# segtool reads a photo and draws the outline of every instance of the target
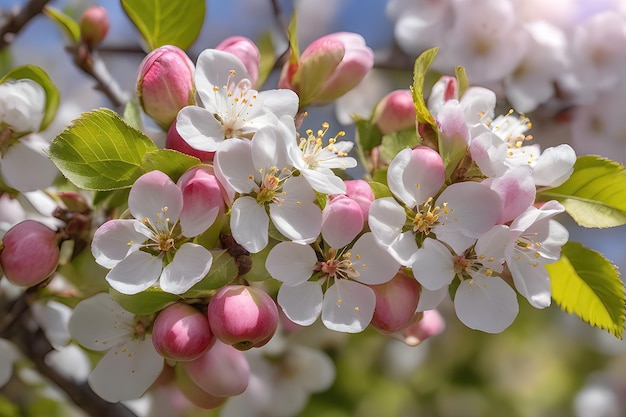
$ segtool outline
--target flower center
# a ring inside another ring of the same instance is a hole
[[[155,213],[156,220],[155,224],[150,218],[147,217],[142,220],[143,224],[147,226],[152,232],[152,235],[149,240],[153,243],[148,243],[142,246],[146,248],[153,248],[161,252],[167,252],[175,248],[176,239],[180,236],[175,236],[175,232],[178,221],[176,221],[173,225],[170,218],[166,214],[168,207],[164,206],[159,212]]]
[[[275,203],[280,204],[285,200],[277,195],[284,194],[282,187],[284,180],[288,178],[291,174],[290,170],[286,168],[280,169],[275,166],[271,166],[268,171],[261,169],[259,171],[263,176],[263,178],[256,193],[256,200],[259,205],[263,205],[266,203]],[[254,176],[250,174],[249,178],[252,179]]]
[[[329,123],[325,122],[322,125],[322,129],[317,130],[316,135],[313,134],[313,130],[309,129],[305,132],[307,137],[300,140],[299,146],[303,153],[303,158],[308,167],[312,169],[316,168],[322,162],[339,157],[346,157],[347,153],[339,150],[334,145],[339,137],[345,136],[345,131],[339,131],[334,138],[329,139],[328,144],[325,148],[323,145],[323,138],[329,128]]]
[[[319,269],[329,277],[343,279],[360,277],[360,273],[355,269],[351,259],[352,255],[349,251],[339,255],[335,249],[331,248],[328,252],[327,260],[319,262]]]
[[[415,215],[412,221],[413,231],[414,233],[421,232],[419,233],[429,234],[432,228],[438,223],[441,213],[448,214],[449,212],[446,201],[440,206],[433,206],[433,200],[431,196]]]
[[[252,88],[251,80],[243,79],[237,83],[233,82],[233,78],[236,74],[235,70],[231,70],[227,83],[221,90],[218,86],[213,87],[216,94],[215,101],[222,104],[220,107],[221,113],[214,115],[221,124],[225,138],[240,137],[248,137],[242,130],[248,120],[253,117],[254,103],[258,97],[258,92]]]

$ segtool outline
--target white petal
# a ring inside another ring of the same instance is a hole
[[[121,261],[107,274],[106,279],[110,286],[121,293],[130,295],[138,293],[147,289],[153,285],[158,279],[162,271],[162,261],[161,259],[143,251],[137,251],[128,255],[125,259]]]
[[[0,387],[6,384],[10,379],[13,373],[13,366],[14,362],[18,359],[17,351],[13,344],[8,341],[4,339],[0,339],[0,358],[2,358],[0,361]]]
[[[41,302],[37,302],[32,305],[32,310],[35,318],[42,328],[47,338],[56,350],[68,344],[71,337],[68,331],[68,323],[73,311],[69,306],[53,300],[51,300],[46,303]]]
[[[268,242],[268,238],[269,218],[264,207],[258,205],[255,199],[251,197],[239,197],[234,203],[231,209],[231,219],[230,223],[233,236],[238,243],[251,253],[257,253],[267,246]]]
[[[206,49],[198,56],[194,78],[195,78],[195,85],[204,102],[210,99],[215,94],[214,87],[222,88],[227,85],[229,81],[234,84],[245,78],[250,80],[250,76],[241,60],[234,55],[230,53],[214,49]],[[232,70],[236,74],[231,74]]]
[[[51,185],[59,172],[55,165],[51,162],[49,158],[44,152],[49,146],[47,142],[35,135],[32,135],[27,138],[22,139],[10,147],[0,162],[0,170],[5,183],[9,186],[21,192],[27,192],[46,188]]]
[[[183,202],[182,192],[178,186],[163,172],[155,170],[147,173],[138,178],[130,190],[128,201],[129,209],[132,215],[137,219],[141,221],[148,219],[153,228],[160,230],[164,229],[167,223],[173,224],[178,220],[182,210]]]
[[[216,154],[214,161],[216,175],[222,184],[224,181],[238,192],[243,193],[247,193],[258,188],[254,180],[260,183],[262,181],[262,177],[255,168],[252,158],[251,149],[252,143],[248,140],[228,139]]]
[[[429,290],[424,287],[421,288],[420,297],[416,311],[417,312],[422,312],[435,309],[449,294],[447,286],[444,286],[439,289],[434,291]]]
[[[346,190],[345,184],[342,179],[337,176],[329,168],[323,169],[318,168],[314,170],[310,169],[302,169],[301,173],[313,189],[323,194],[345,194]]]
[[[320,283],[316,282],[305,282],[296,286],[282,285],[278,291],[277,300],[288,319],[297,324],[304,326],[310,325],[316,321],[322,309],[322,304],[323,296]]]
[[[149,238],[152,234],[145,226],[136,220],[121,219],[107,221],[96,230],[92,243],[91,250],[98,264],[107,268],[112,268],[131,253],[139,249],[140,245]]]
[[[518,292],[526,298],[533,307],[540,309],[550,306],[551,302],[551,288],[549,275],[544,265],[535,261],[535,259],[531,259],[526,255],[522,254],[519,260],[515,257],[509,260],[507,264],[509,265],[515,286]]]
[[[454,303],[457,316],[467,327],[489,333],[499,333],[508,327],[514,320],[518,313],[519,308],[515,291],[500,278],[477,276],[472,279],[463,281],[456,292]]]
[[[299,100],[298,96],[291,90],[287,89],[276,89],[274,90],[268,90],[260,92],[259,95],[262,99],[264,105],[268,112],[272,113],[279,117],[286,115],[290,116],[293,118],[298,110]]]
[[[411,162],[412,154],[412,150],[407,148],[399,152],[390,163],[387,173],[387,179],[389,187],[392,193],[407,205],[412,208],[424,201],[417,201],[412,193],[408,190],[406,190],[404,180],[404,174]]]
[[[272,248],[266,259],[265,266],[271,276],[287,285],[298,285],[308,280],[312,275],[317,263],[317,258],[315,252],[309,245],[305,245],[292,242],[281,242]]]
[[[566,144],[562,144],[555,147],[551,147],[544,150],[537,163],[533,168],[533,177],[537,186],[544,186],[557,187],[566,181],[571,175],[573,171],[573,167],[576,160],[576,154],[572,147]]]
[[[109,294],[104,293],[100,293],[93,296],[80,302],[75,308],[68,325],[68,329],[73,338],[83,346],[89,349],[100,351],[106,350],[131,337],[134,332],[133,326],[134,314],[125,310],[112,300]]]
[[[92,369],[92,365],[85,351],[74,343],[49,352],[44,358],[45,364],[52,368],[65,377],[77,383],[85,383]]]
[[[301,345],[293,345],[287,354],[289,359],[289,363],[297,364],[299,372],[293,376],[294,382],[311,392],[320,392],[329,389],[335,379],[336,373],[335,366],[332,360],[325,353],[320,350]]]
[[[156,351],[149,335],[143,340],[133,340],[111,349],[104,355],[90,375],[88,381],[91,388],[102,398],[110,402],[116,402],[140,398],[161,373],[163,366],[163,359]]]
[[[361,274],[353,279],[369,285],[373,285],[385,283],[395,276],[401,266],[391,255],[378,245],[372,233],[364,233],[356,242],[350,251],[354,269]]]
[[[289,156],[290,150],[296,147],[295,134],[290,138],[292,132],[280,123],[276,123],[278,124],[265,126],[257,131],[254,136],[252,142],[252,157],[255,168],[260,169],[267,170],[273,167],[277,167],[281,169],[290,165],[291,157]]]
[[[369,324],[372,318],[376,302],[376,298],[373,290],[365,285],[355,282],[343,279],[335,280],[335,284],[328,288],[324,296],[324,303],[322,311],[322,320],[324,324],[328,329],[342,332],[355,333],[363,331]]]
[[[224,137],[223,126],[214,116],[211,112],[201,107],[195,106],[187,106],[180,110],[177,116],[176,123],[176,129],[179,134],[192,148],[203,151],[210,152],[216,151],[224,141]]]
[[[321,211],[318,206],[312,203],[303,202],[300,204],[285,202],[280,205],[274,204],[270,205],[270,216],[274,225],[284,236],[296,242],[303,243],[311,243],[315,241],[321,232]]]
[[[434,239],[426,238],[423,243],[423,245],[417,252],[415,260],[412,266],[414,275],[423,287],[429,290],[434,291],[446,286],[451,283],[455,275],[454,268],[454,264],[452,259],[453,255],[442,243]]]
[[[178,249],[172,262],[164,268],[160,278],[160,287],[166,292],[177,294],[181,294],[187,291],[194,285],[204,278],[210,269],[212,262],[212,253],[202,246],[191,243],[185,243]]]
[[[378,241],[384,245],[390,245],[401,233],[406,220],[406,214],[403,208],[391,197],[385,197],[373,201],[370,207],[368,217],[368,222],[371,230]]]

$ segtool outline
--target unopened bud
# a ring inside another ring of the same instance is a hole
[[[156,49],[146,56],[140,64],[137,77],[136,92],[143,110],[165,130],[169,128],[175,120],[179,110],[188,105],[193,104],[194,100],[193,94],[194,86],[194,65],[184,51],[175,46],[167,45]]]
[[[82,41],[91,49],[101,43],[106,36],[110,27],[110,23],[107,10],[101,6],[93,6],[86,9],[80,20],[80,32]]]
[[[218,407],[224,403],[227,399],[227,397],[219,397],[208,393],[201,388],[192,380],[182,364],[186,362],[181,362],[175,366],[175,381],[176,385],[186,398],[197,407],[205,409],[213,409]]]
[[[180,216],[180,220],[183,233],[186,236],[196,236],[207,230],[213,223],[217,216],[225,212],[225,197],[224,192],[219,182],[213,173],[213,168],[206,166],[196,166],[185,172],[180,178],[178,183],[183,195],[183,208]]]
[[[177,361],[189,361],[199,357],[208,350],[215,340],[210,328],[207,316],[190,305],[182,303],[174,303],[161,311],[154,322],[152,336],[153,343],[157,352],[166,359]]]
[[[279,82],[279,88],[290,88],[299,94],[301,107],[311,104],[324,104],[339,98],[359,84],[373,65],[374,61],[373,51],[366,45],[362,36],[355,33],[339,32],[321,37],[307,47],[296,64],[288,61],[283,68]]]
[[[56,232],[44,225],[34,220],[25,220],[10,228],[2,239],[3,247],[0,253],[0,264],[7,279],[16,285],[25,286],[33,286],[41,282],[51,275],[58,263],[59,257],[59,246]]]
[[[278,312],[274,300],[262,290],[251,286],[234,285],[221,288],[211,299],[208,308],[208,317],[211,328],[216,337],[225,343],[231,345],[240,350],[247,350],[253,347],[259,347],[265,345],[272,337],[276,330],[278,322]]]
[[[410,90],[395,90],[388,94],[377,104],[372,120],[373,123],[377,125],[383,135],[411,128],[415,129],[416,125],[416,110]]]
[[[363,180],[358,179],[356,180],[345,180],[344,182],[346,186],[346,191],[345,195],[355,201],[359,206],[361,208],[364,220],[368,218],[369,209],[375,198],[374,194],[369,184]]]
[[[332,248],[342,248],[349,244],[363,229],[365,219],[363,216],[361,208],[357,202],[346,196],[339,196],[329,201],[322,212],[322,225],[321,232],[324,239]]]
[[[445,320],[437,310],[433,309],[434,310],[427,310],[422,313],[419,313],[416,321],[412,324],[400,332],[399,339],[403,341],[410,346],[416,346],[428,338],[442,333],[445,328]]]
[[[226,397],[238,395],[244,392],[248,385],[250,374],[249,364],[243,352],[229,345],[223,343],[218,340],[208,351],[198,358],[192,361],[181,364],[193,382],[197,385],[204,391],[216,397]]]
[[[231,53],[241,60],[249,74],[253,86],[256,85],[258,79],[260,58],[260,52],[254,42],[248,38],[241,36],[232,36],[223,40],[215,49],[225,51]]]
[[[373,327],[382,333],[388,334],[399,331],[407,327],[413,319],[419,300],[421,287],[415,278],[406,274],[399,272],[389,281],[383,284],[373,285],[370,286],[374,291],[376,295],[376,305],[371,323]]]

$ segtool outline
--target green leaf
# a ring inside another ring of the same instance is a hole
[[[568,213],[580,226],[600,228],[613,227],[626,224],[626,172],[624,166],[618,163],[598,156],[587,155],[578,157],[574,167],[574,171],[570,178],[563,184],[557,187],[543,191],[538,194],[538,199],[545,201],[552,199],[559,201]]]
[[[436,132],[437,128],[435,120],[426,105],[424,98],[424,85],[427,71],[438,53],[439,48],[432,48],[423,52],[416,60],[414,66],[413,79],[413,85],[411,89],[413,95],[413,99],[416,109],[416,115],[418,123],[424,123],[432,127]]]
[[[179,177],[190,168],[201,163],[199,159],[174,150],[166,149],[160,149],[145,154],[142,160],[142,167],[145,172],[156,170],[166,173],[174,182],[178,181]]]
[[[377,199],[387,197],[393,197],[393,195],[387,185],[377,182],[369,182],[369,184],[374,194],[376,200]]]
[[[207,297],[207,293],[220,288],[232,282],[238,275],[238,268],[232,256],[230,256],[226,250],[211,250],[213,257],[213,261],[209,273],[199,282],[183,295],[184,298],[190,298]]]
[[[69,39],[74,45],[78,44],[81,36],[79,23],[72,18],[66,14],[59,10],[50,6],[44,6],[44,14],[46,15],[54,22],[58,25]]]
[[[288,26],[287,31],[288,38],[289,42],[290,52],[289,60],[290,64],[297,64],[300,56],[298,41],[297,30],[297,13],[294,11],[291,19]]]
[[[383,136],[382,141],[381,154],[386,161],[389,162],[402,150],[408,148],[412,148],[418,145],[420,142],[414,127],[396,132]]]
[[[382,144],[382,133],[376,124],[373,123],[369,120],[357,117],[355,120],[355,124],[357,132],[356,140],[357,146],[366,152]]]
[[[470,84],[466,72],[465,68],[462,66],[456,66],[455,69],[455,76],[458,82],[458,97],[461,98],[466,90],[470,87]]]
[[[40,67],[32,65],[24,65],[11,70],[0,79],[0,84],[9,79],[19,80],[20,79],[30,79],[38,83],[44,90],[46,94],[46,102],[44,112],[44,117],[40,126],[40,130],[44,130],[54,118],[60,102],[60,93],[46,72]]]
[[[142,165],[144,154],[157,150],[157,146],[141,132],[133,128],[120,118],[114,111],[107,109],[99,109],[82,114],[78,119],[74,120],[70,126],[52,141],[49,152],[52,160],[64,175],[77,187],[89,190],[107,190],[118,189],[132,186],[136,179],[143,174]]]
[[[263,34],[257,42],[260,54],[259,71],[256,86],[257,89],[263,85],[272,71],[276,63],[275,48],[270,32],[268,31]]]
[[[185,50],[191,46],[198,36],[203,24],[206,11],[206,2],[202,0],[173,1],[169,0],[121,0],[122,7],[128,16],[135,25],[145,40],[149,48],[153,50],[164,45],[173,45]]]
[[[143,125],[141,117],[141,109],[138,98],[135,96],[126,103],[124,110],[123,118],[129,125],[138,130],[143,130]]]
[[[552,296],[559,306],[566,312],[575,314],[590,325],[604,329],[621,339],[624,328],[625,315],[624,311],[626,299],[624,292],[624,287],[617,268],[599,253],[576,242],[569,242],[563,246],[560,260],[555,263],[546,265],[550,277],[552,289]]]
[[[165,292],[159,288],[153,287],[137,294],[131,295],[123,294],[111,288],[109,291],[111,298],[126,310],[137,315],[147,315],[155,313],[161,310],[169,304],[180,300],[180,297],[174,294]]]

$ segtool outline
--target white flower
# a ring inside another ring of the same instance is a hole
[[[312,130],[306,130],[307,137],[301,139],[298,148],[292,147],[290,148],[292,155],[294,167],[298,169],[313,188],[320,193],[329,194],[344,194],[346,190],[343,180],[335,175],[332,169],[343,169],[356,167],[357,163],[355,159],[347,156],[348,152],[352,149],[354,143],[346,141],[341,141],[337,142],[337,137],[345,135],[341,130],[335,137],[330,139],[327,146],[323,146],[323,138],[329,127],[329,123],[323,123],[322,128],[314,135]]]
[[[9,341],[4,339],[0,339],[0,387],[6,384],[10,379],[13,373],[13,367],[14,363],[18,360],[19,356],[18,351],[14,345]]]
[[[21,192],[26,192],[38,190],[51,186],[58,174],[58,170],[46,153],[49,147],[49,143],[36,133],[21,137],[17,142],[12,143],[1,156],[0,165],[0,171],[3,181],[9,186]]]
[[[292,177],[293,168],[289,155],[289,146],[295,147],[295,131],[284,126],[262,128],[256,133],[252,141],[242,140],[227,141],[216,154],[214,162],[217,177],[239,194],[232,205],[230,226],[235,240],[252,254],[261,251],[268,243],[268,230],[270,217],[277,230],[290,240],[302,243],[312,243],[320,233],[322,216],[320,208],[315,203],[315,192],[302,176]]]
[[[364,330],[372,320],[376,299],[374,291],[366,285],[381,284],[390,280],[398,271],[400,264],[377,244],[372,233],[364,233],[351,248],[328,248],[322,253],[317,253],[312,247],[291,242],[280,242],[270,252],[266,260],[266,268],[272,277],[284,283],[279,290],[277,299],[286,316],[295,323],[306,326],[315,322],[321,312],[323,325],[332,330],[355,333]],[[323,294],[323,286],[327,290]]]
[[[44,110],[46,99],[46,95],[44,90],[39,84],[32,80],[28,79],[19,79],[21,80],[9,81],[0,84],[0,132],[4,132],[4,129],[9,129],[16,133],[38,132],[44,116]]]
[[[207,48],[198,58],[195,75],[195,84],[200,101],[200,106],[187,106],[179,112],[176,123],[176,130],[190,146],[201,151],[215,152],[227,138],[251,138],[257,130],[265,126],[272,126],[278,124],[281,117],[287,115],[293,120],[298,108],[298,97],[293,91],[285,89],[271,90],[259,92],[253,89],[250,77],[242,62],[231,53]]]
[[[181,295],[203,278],[208,272],[212,263],[212,254],[202,246],[188,242],[178,245],[181,241],[185,242],[185,230],[181,230],[179,220],[183,207],[183,194],[179,187],[165,174],[159,171],[152,171],[139,178],[132,187],[129,197],[129,209],[134,219],[111,220],[105,223],[96,231],[92,244],[92,252],[97,263],[107,268],[112,268],[105,278],[116,291],[126,294],[135,294],[152,287],[158,280],[163,291]],[[174,253],[173,259],[164,266],[167,253]],[[215,214],[207,210],[207,216]]]
[[[88,383],[97,394],[109,402],[116,402],[139,398],[153,383],[162,371],[164,359],[155,351],[150,335],[145,333],[149,324],[123,309],[106,293],[100,293],[90,298],[82,301],[76,307],[69,323],[69,330],[73,338],[87,349],[106,352],[89,376]]]

